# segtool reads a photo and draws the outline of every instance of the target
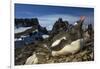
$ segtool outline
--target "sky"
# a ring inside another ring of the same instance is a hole
[[[85,16],[86,18],[85,17],[85,22],[83,23],[87,24],[92,23],[93,25],[94,21],[94,9],[92,8],[87,8],[79,7],[75,7],[61,6],[55,6],[41,5],[27,4],[15,4],[15,18],[38,18],[40,25],[47,28],[49,30],[51,30],[53,25],[55,22],[56,20],[57,22],[58,18],[63,18],[61,19],[66,20],[71,24],[76,23],[74,22],[80,19],[80,16]]]

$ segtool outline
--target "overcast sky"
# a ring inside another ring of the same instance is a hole
[[[48,30],[51,29],[56,20],[58,20],[58,18],[62,18],[63,20],[67,20],[68,22],[72,24],[76,21],[79,20],[80,16],[85,16],[86,18],[84,23],[87,24],[88,23],[92,23],[93,25],[94,21],[94,9],[92,8],[84,8],[80,7],[82,8],[78,7],[67,7],[61,6],[63,7],[59,6],[54,6],[40,5],[25,4],[15,4],[15,18],[34,18],[35,17],[39,19],[39,23],[43,26],[47,28]]]

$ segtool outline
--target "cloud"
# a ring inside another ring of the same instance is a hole
[[[48,15],[37,17],[39,20],[40,25],[47,28],[49,30],[51,30],[53,25],[54,25],[55,21],[59,20],[58,19],[58,18],[62,18],[65,22],[65,20],[69,21],[69,23],[72,23],[80,17],[71,16],[71,15],[58,14],[53,14],[55,15]]]
[[[53,15],[48,15],[36,17],[40,20],[39,21],[40,25],[47,28],[49,30],[51,30],[56,20],[57,22],[58,18],[62,18],[64,22],[65,21],[67,20],[70,24],[76,23],[74,22],[80,19],[80,16],[76,16],[65,14],[55,14]],[[94,20],[93,16],[86,16],[85,23],[90,23],[94,21]]]

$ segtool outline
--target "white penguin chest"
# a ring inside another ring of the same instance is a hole
[[[59,44],[61,40],[57,40],[54,42],[52,42],[54,43],[50,46],[53,47]]]

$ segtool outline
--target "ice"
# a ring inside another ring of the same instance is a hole
[[[20,28],[15,28],[14,33],[18,33],[23,32],[28,29],[31,29],[33,27],[18,27]]]

